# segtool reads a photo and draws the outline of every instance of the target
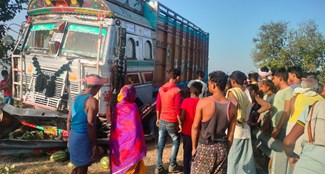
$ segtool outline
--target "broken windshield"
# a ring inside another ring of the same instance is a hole
[[[70,56],[83,55],[80,57],[84,57],[96,59],[98,54],[98,43],[100,31],[99,27],[90,26],[75,24],[68,24],[68,29],[64,43],[61,52],[62,55],[66,56]],[[101,50],[100,52],[102,56],[102,54],[105,41],[105,37],[107,32],[106,28],[101,30],[102,37]]]
[[[53,31],[55,24],[53,23],[50,23],[46,24],[36,24],[31,27],[31,30],[27,40],[26,44],[24,48],[28,51],[34,52],[47,53],[49,52],[49,43],[52,37]]]

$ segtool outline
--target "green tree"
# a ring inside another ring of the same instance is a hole
[[[318,26],[314,21],[310,20],[299,25],[298,30],[288,29],[288,22],[271,22],[271,23],[262,25],[258,34],[253,40],[255,47],[252,52],[252,58],[254,62],[257,67],[263,66],[267,66],[273,68],[287,67],[294,66],[300,66],[307,72],[318,72],[323,79],[325,76],[324,72],[325,68],[325,40],[323,34],[319,32]]]
[[[5,23],[13,19],[17,13],[18,13],[22,10],[24,5],[28,3],[28,0],[0,0],[0,41],[2,40],[6,32],[7,32],[8,27],[9,26]],[[2,44],[2,42],[0,42],[0,55],[1,61],[6,60],[8,60],[8,55],[7,53],[10,49],[10,47],[7,47]]]
[[[324,75],[325,65],[324,67],[325,61],[325,42],[324,35],[318,31],[318,27],[316,23],[313,21],[308,21],[301,24],[298,30],[294,32],[293,43],[291,50],[295,50],[296,51],[291,53],[294,55],[298,58],[297,62],[300,63],[296,65],[298,65],[308,72],[317,72],[321,74],[324,79]]]
[[[261,26],[260,28],[260,32],[258,33],[256,38],[252,38],[255,45],[255,47],[252,54],[253,60],[256,66],[260,66],[277,67],[281,66],[286,60],[287,55],[286,54],[286,50],[285,50],[288,44],[288,23],[284,22],[276,22],[278,23],[271,22],[270,24],[266,24]]]

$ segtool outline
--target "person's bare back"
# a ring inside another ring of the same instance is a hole
[[[222,103],[224,103],[228,101],[227,99],[223,98],[220,100],[215,99],[213,96],[209,96],[211,97],[207,97],[200,100],[198,106],[199,104],[201,105],[196,108],[199,109],[200,109],[202,113],[202,122],[205,122],[211,119],[211,118],[215,112],[216,108],[215,107],[215,101]]]
[[[210,120],[215,113],[216,111],[216,107],[215,103],[216,101],[222,103],[230,102],[224,96],[223,92],[225,88],[225,86],[227,82],[227,77],[224,73],[219,71],[220,72],[214,72],[209,75],[214,76],[219,76],[219,81],[218,80],[212,79],[209,76],[208,84],[208,88],[210,93],[212,93],[212,96],[200,99],[200,100],[197,105],[196,110],[194,121],[192,127],[192,146],[193,151],[192,154],[194,154],[195,153],[198,142],[198,135],[200,128],[200,126],[201,122],[205,122]],[[228,135],[229,149],[232,143],[235,126],[236,125],[237,109],[235,105],[231,104],[228,111],[229,119],[230,124],[228,128]],[[217,84],[215,81],[219,82]]]

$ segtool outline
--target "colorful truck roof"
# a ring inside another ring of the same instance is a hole
[[[134,22],[140,25],[145,26],[149,28],[154,28],[150,22],[143,16],[143,10],[144,2],[139,0],[130,0],[127,2],[135,1],[141,4],[141,8],[132,8],[128,5],[133,5],[128,3],[123,4],[118,0],[31,0],[28,7],[28,15],[33,16],[47,14],[63,14],[88,15],[106,18],[115,17]]]
[[[104,0],[31,0],[28,7],[28,15],[34,15],[50,13],[75,13],[79,14],[98,15],[105,15],[109,16],[113,15],[107,4]]]

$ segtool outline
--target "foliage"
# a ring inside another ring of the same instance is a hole
[[[11,59],[9,54],[7,53],[11,50],[13,50],[13,46],[4,46],[1,41],[0,39],[0,63],[0,64],[4,66],[5,65],[10,65],[11,63]]]
[[[253,58],[254,62],[261,66],[276,67],[281,65],[279,59],[283,59],[285,50],[284,52],[285,45],[287,45],[288,31],[287,27],[287,23],[281,22],[276,23],[272,22],[270,24],[262,25],[260,28],[260,32],[258,33],[258,37],[253,39],[253,41],[255,44],[255,48],[253,51]]]
[[[298,30],[290,29],[288,28],[289,22],[272,22],[261,26],[256,38],[253,38],[253,43],[256,45],[252,52],[252,57],[254,62],[256,66],[267,66],[273,68],[278,68],[283,67],[287,68],[291,66],[301,66],[305,71],[305,73],[311,72],[315,72],[320,75],[321,79],[325,77],[325,42],[324,35],[318,31],[318,25],[314,21],[310,20],[299,25]]]
[[[11,20],[15,17],[16,13],[20,12],[22,9],[24,4],[29,2],[27,1],[29,0],[1,0],[0,3],[0,21],[2,22],[6,22]]]
[[[7,49],[1,42],[0,40],[0,53],[1,63],[5,61],[6,59],[7,61],[7,54],[6,54],[8,50]],[[1,31],[1,27],[0,29]]]
[[[23,9],[23,5],[28,3],[28,0],[1,0],[0,3],[0,40],[1,41],[5,34],[8,28],[8,25],[5,23],[13,19],[17,13],[18,13]],[[9,63],[10,61],[10,59],[7,53],[8,53],[9,50],[12,50],[12,47],[8,47],[4,46],[0,41],[0,53],[0,57],[3,63]]]

